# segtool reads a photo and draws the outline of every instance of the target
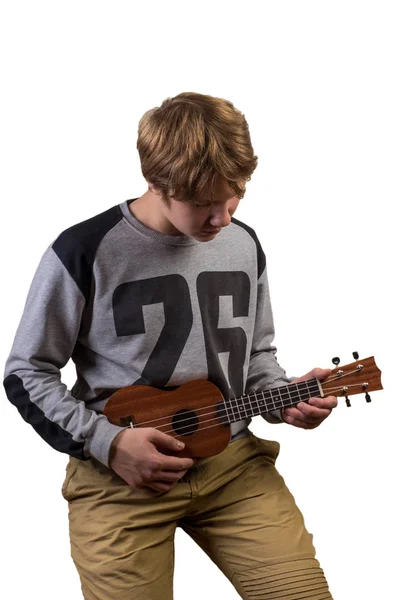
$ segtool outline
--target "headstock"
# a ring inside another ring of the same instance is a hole
[[[367,403],[371,401],[370,392],[383,389],[381,381],[381,372],[376,365],[374,357],[359,360],[342,367],[338,366],[340,361],[336,356],[332,361],[336,366],[328,377],[320,383],[324,396],[331,395],[339,397],[345,397],[347,406],[351,406],[348,396],[365,393]],[[352,356],[358,360],[358,353],[354,352]]]

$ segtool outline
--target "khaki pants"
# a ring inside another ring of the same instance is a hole
[[[324,600],[332,599],[322,570],[316,558],[312,538],[305,528],[303,518],[283,480],[274,466],[279,450],[279,443],[261,439],[252,434],[230,443],[224,451],[216,456],[200,459],[170,491],[153,496],[143,490],[133,489],[113,471],[94,459],[83,461],[70,457],[62,492],[69,505],[71,554],[80,577],[85,600],[171,600],[173,596],[174,543],[175,528],[179,526],[194,539],[229,579],[242,599],[295,600],[301,599]],[[192,564],[193,578],[201,575]]]

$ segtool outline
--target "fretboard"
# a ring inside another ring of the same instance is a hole
[[[224,402],[227,416],[229,423],[235,422],[248,417],[256,416],[269,411],[295,405],[302,401],[306,401],[312,397],[321,397],[320,389],[318,384],[317,379],[311,379],[304,382],[297,383],[293,383],[287,386],[277,387],[272,389],[256,392],[236,398],[230,398]]]

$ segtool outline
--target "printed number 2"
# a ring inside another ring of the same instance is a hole
[[[193,324],[193,315],[188,284],[185,278],[179,273],[120,284],[116,289],[113,296],[113,307],[114,319],[117,336],[124,336],[145,333],[145,327],[142,306],[162,302],[164,307],[165,323],[158,340],[146,363],[141,376],[134,384],[166,386],[173,373],[187,341]],[[226,398],[231,392],[242,394],[243,384],[243,368],[246,350],[246,333],[241,327],[219,328],[219,296],[232,296],[233,317],[248,316],[250,293],[250,282],[247,274],[241,270],[230,272],[201,272],[197,279],[197,291],[203,327],[208,371],[208,379],[217,385]],[[229,352],[228,375],[232,387],[230,388],[222,370],[218,353]]]

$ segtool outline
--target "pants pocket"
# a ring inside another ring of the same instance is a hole
[[[267,460],[273,464],[275,464],[276,460],[279,455],[280,451],[280,446],[279,442],[272,440],[268,440],[255,436],[258,444],[258,449],[261,455],[265,457]]]
[[[74,458],[75,457],[70,457],[68,463],[66,467],[66,473],[64,481],[62,486],[61,493],[65,500],[69,501],[70,497],[68,491],[70,484],[72,478],[77,469],[78,465],[78,459]]]

